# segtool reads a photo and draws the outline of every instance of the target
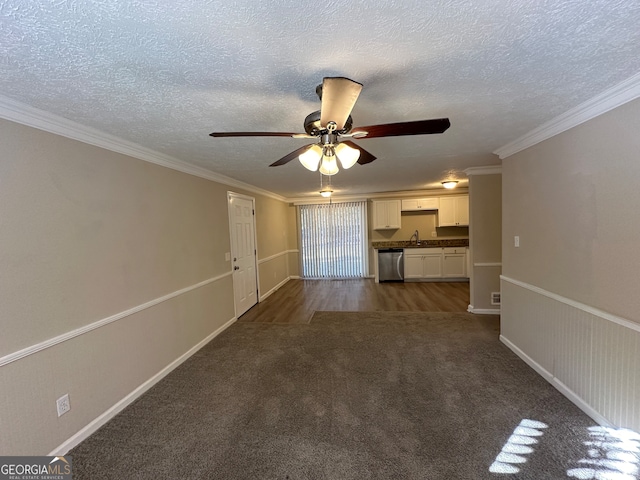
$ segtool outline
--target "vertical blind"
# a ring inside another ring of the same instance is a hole
[[[300,205],[300,214],[302,274],[304,278],[339,278],[362,277],[366,276],[367,234],[367,226],[366,201],[315,205]]]

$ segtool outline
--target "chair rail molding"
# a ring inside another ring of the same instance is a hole
[[[145,303],[110,316],[73,330],[22,349],[7,355],[0,357],[0,368],[11,363],[66,341],[100,328],[171,299],[196,289],[202,287],[231,276],[232,271],[223,274],[173,292]]]

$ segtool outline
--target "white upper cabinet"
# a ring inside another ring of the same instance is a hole
[[[467,194],[463,196],[456,196],[440,197],[439,201],[438,220],[438,226],[469,226],[469,198]]]
[[[426,197],[428,198],[408,199],[403,199],[401,207],[403,212],[404,211],[436,210],[439,208],[439,197]]]
[[[401,213],[401,200],[376,200],[372,202],[373,204],[373,230],[400,229]]]

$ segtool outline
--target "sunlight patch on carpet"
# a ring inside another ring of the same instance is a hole
[[[609,428],[600,426],[589,427],[590,439],[582,443],[588,448],[586,457],[577,462],[578,466],[567,471],[567,475],[571,478],[576,478],[580,480],[636,480],[640,471],[640,434],[630,430]]]
[[[493,473],[512,474],[520,472],[519,465],[527,462],[527,456],[534,452],[534,448],[530,446],[538,443],[537,437],[543,436],[543,429],[549,428],[545,423],[528,419],[523,419],[513,432],[488,470]]]

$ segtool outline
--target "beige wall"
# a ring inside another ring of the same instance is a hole
[[[3,274],[0,278],[4,324],[0,344],[0,355],[4,355],[177,290],[227,272],[230,264],[224,260],[224,252],[229,251],[228,215],[220,206],[226,204],[226,188],[206,180],[186,175],[91,146],[2,120],[0,208],[3,226],[0,230],[0,256]]]
[[[500,279],[501,267],[497,264],[501,263],[502,249],[501,232],[502,214],[501,193],[502,183],[500,174],[473,174],[469,179],[470,211],[470,248],[471,262],[470,289],[470,303],[474,310],[496,310],[500,307],[491,304],[491,292],[500,292]]]
[[[637,292],[640,261],[637,247],[640,236],[640,160],[640,100],[634,100],[503,160],[503,264],[501,338],[514,351],[599,423],[640,430],[640,385],[637,366],[640,361],[640,297]],[[514,246],[515,235],[520,236],[520,248]]]
[[[288,212],[289,220],[288,224],[289,226],[288,235],[290,251],[288,261],[289,275],[292,277],[300,277],[300,266],[299,243],[299,231],[297,207],[290,204]]]
[[[0,455],[48,454],[110,409],[127,400],[136,388],[146,388],[147,382],[233,321],[234,313],[231,268],[224,255],[230,250],[227,192],[233,188],[11,122],[0,120],[0,301],[1,308],[0,365]],[[256,196],[258,249],[263,257],[271,255],[287,260],[290,255],[292,207],[268,197]],[[68,392],[72,410],[58,419],[54,401]],[[288,277],[288,271],[276,268],[276,282]],[[57,337],[70,334],[74,338],[46,343]],[[24,349],[27,354],[20,359],[11,355]]]
[[[503,270],[505,275],[586,304],[640,323],[640,297],[637,293],[640,258],[637,250],[640,237],[640,187],[640,134],[640,100],[635,100],[506,159],[503,163]],[[514,235],[520,236],[520,248],[514,248]]]
[[[290,232],[291,212],[295,212],[295,208],[286,203],[264,196],[254,195],[256,198],[256,226],[257,230],[260,234],[257,240],[258,258],[262,259],[288,251],[291,248],[296,248],[291,246],[292,241],[289,237]]]

